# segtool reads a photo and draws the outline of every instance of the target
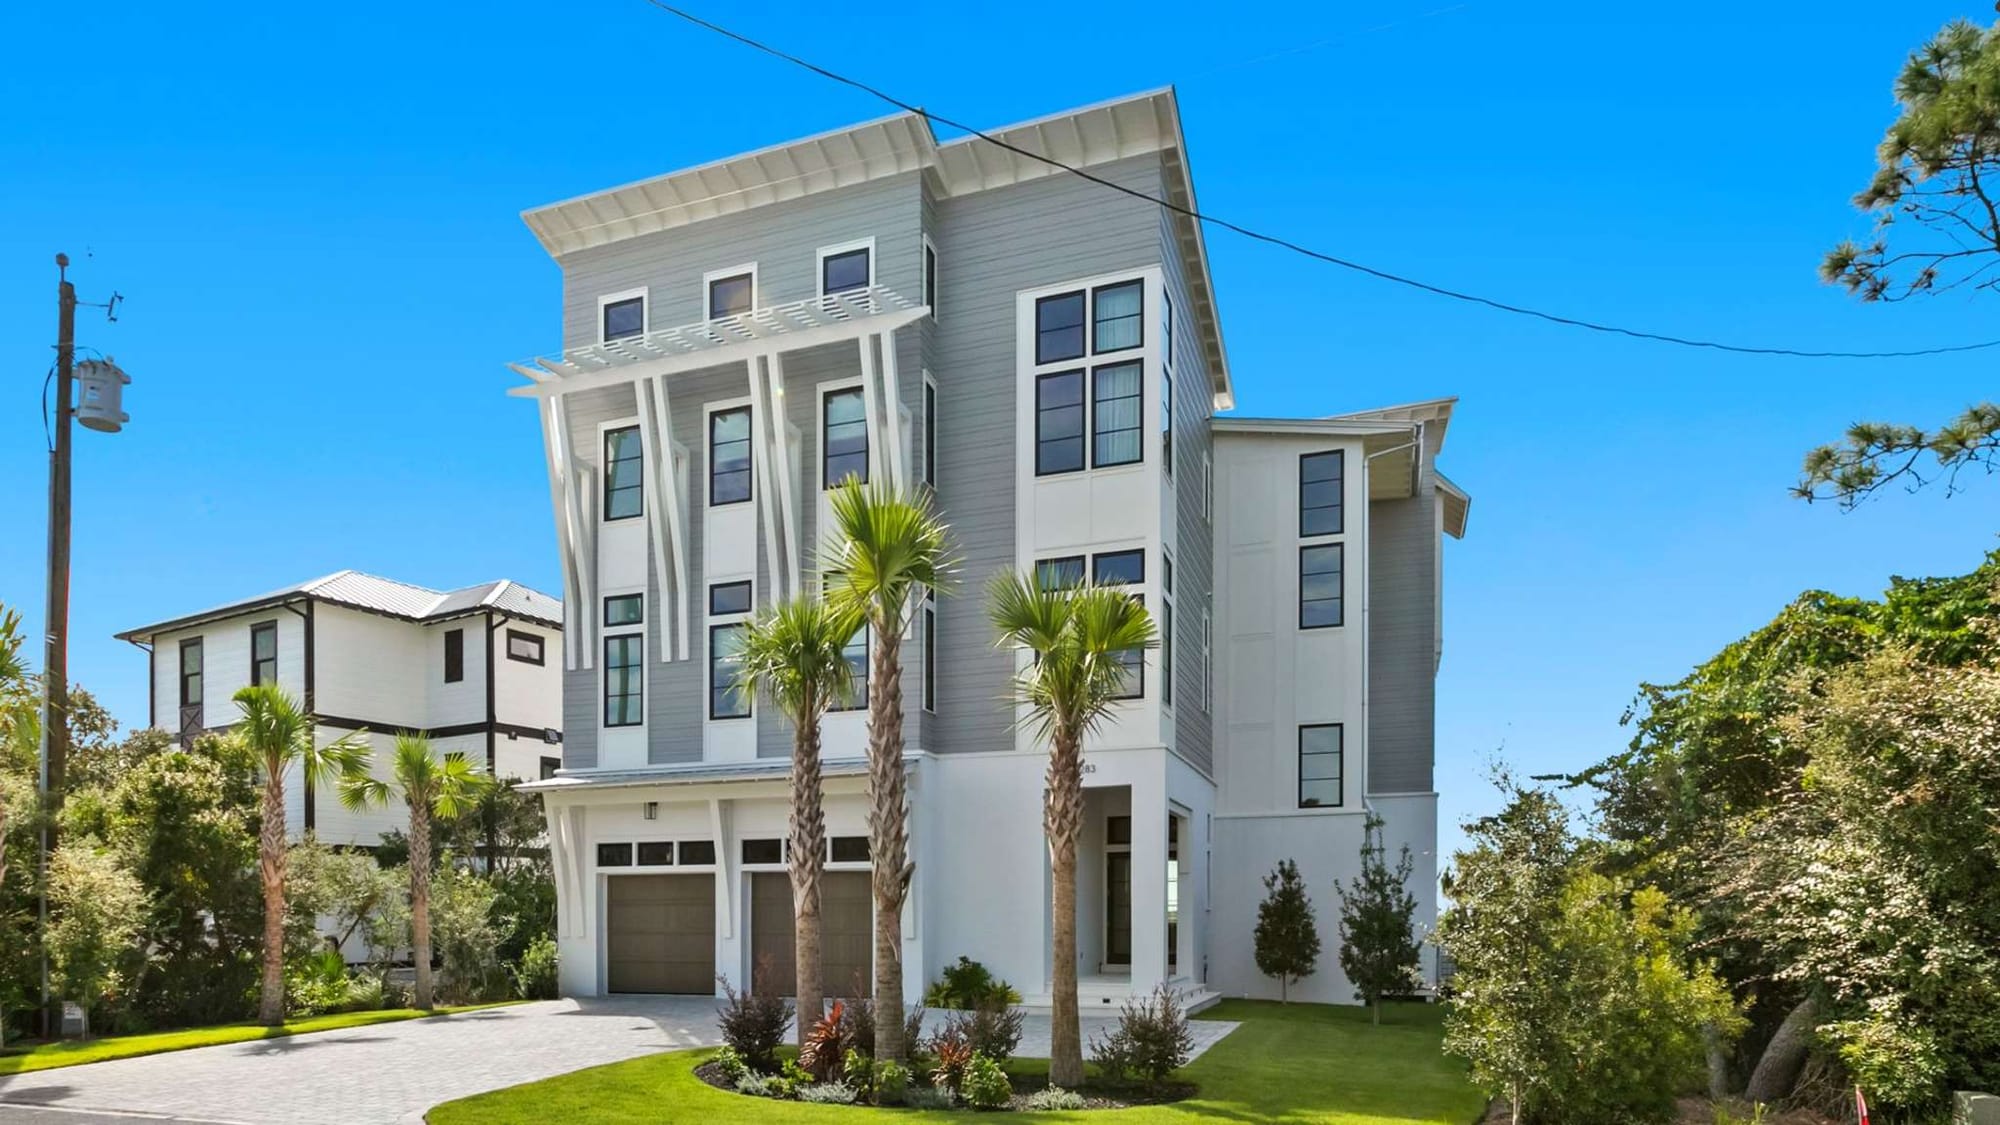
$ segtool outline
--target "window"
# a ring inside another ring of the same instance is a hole
[[[823,253],[820,260],[821,274],[821,294],[825,295],[869,287],[872,283],[871,247],[863,246],[832,253]]]
[[[277,682],[277,622],[268,622],[255,625],[251,630],[251,685],[257,685]]]
[[[1200,697],[1201,709],[1205,714],[1212,711],[1211,650],[1211,617],[1209,609],[1205,606],[1201,609],[1200,630]]]
[[[712,279],[707,282],[708,304],[708,318],[715,319],[746,313],[753,307],[755,286],[755,275],[750,271]]]
[[[717,506],[745,502],[751,499],[751,412],[748,406],[713,412],[709,417],[710,506]]]
[[[746,865],[765,865],[784,863],[784,842],[778,838],[760,838],[758,839],[746,839],[741,842],[741,862]]]
[[[836,836],[830,840],[830,860],[835,863],[866,863],[870,861],[870,842],[867,836]]]
[[[1141,426],[1141,364],[1133,362],[1095,368],[1093,372],[1092,428],[1093,432],[1093,468],[1135,463],[1142,459]]]
[[[203,702],[203,639],[198,637],[181,640],[179,651],[180,655],[179,700],[181,707],[200,707]]]
[[[1093,582],[1102,585],[1140,584],[1144,582],[1144,550],[1131,550],[1097,554],[1093,560]]]
[[[679,863],[684,866],[700,866],[713,865],[716,861],[716,850],[714,842],[709,840],[690,840],[681,842],[678,846]]]
[[[670,841],[642,841],[636,845],[637,865],[651,867],[672,865],[674,861],[674,844]]]
[[[923,614],[922,710],[935,713],[936,709],[936,671],[937,661],[936,608],[934,595],[927,594]]]
[[[1120,690],[1112,697],[1118,699],[1138,699],[1144,696],[1144,649],[1132,648],[1118,651],[1112,655],[1120,667]],[[1135,593],[1131,599],[1143,607],[1144,597]]]
[[[1110,845],[1130,845],[1132,841],[1131,830],[1132,821],[1130,816],[1120,815],[1107,817],[1106,822],[1106,843]]]
[[[930,315],[934,321],[937,317],[937,250],[927,234],[923,239],[923,284],[922,288],[923,302],[930,310]]]
[[[601,338],[603,342],[643,335],[646,327],[645,295],[641,294],[601,299]]]
[[[1213,484],[1212,461],[1208,453],[1204,450],[1201,455],[1201,513],[1204,520],[1212,520],[1212,506]]]
[[[597,866],[602,867],[623,867],[632,866],[633,854],[633,845],[629,843],[599,843],[597,847]]]
[[[751,694],[742,682],[740,653],[744,642],[746,626],[741,622],[710,626],[710,700],[709,717],[714,720],[752,717]]]
[[[605,636],[603,680],[605,728],[643,726],[643,634],[633,634]]]
[[[506,635],[506,654],[509,660],[537,665],[544,665],[544,638],[539,635],[509,628]]]
[[[1159,423],[1161,439],[1162,465],[1163,474],[1170,479],[1173,475],[1174,436],[1173,417],[1173,376],[1171,371],[1163,369],[1161,378]]]
[[[837,700],[829,709],[833,711],[850,711],[866,709],[868,696],[869,653],[869,628],[864,624],[850,638],[842,650],[842,655],[848,666],[848,689],[845,701]]]
[[[1143,341],[1143,281],[1133,281],[1100,287],[1093,291],[1093,352],[1098,354],[1140,347]]]
[[[1301,537],[1340,534],[1343,530],[1342,488],[1344,471],[1344,451],[1336,450],[1302,455],[1299,464],[1300,507],[1299,522]]]
[[[1173,585],[1174,569],[1171,555],[1163,545],[1161,553],[1163,597],[1161,619],[1159,626],[1162,684],[1162,705],[1168,707],[1172,705],[1174,681],[1173,664]]]
[[[869,479],[869,444],[864,393],[861,387],[852,387],[826,392],[823,399],[822,438],[823,460],[823,488],[836,488],[850,479],[866,484]]]
[[[1170,368],[1174,362],[1174,311],[1171,296],[1163,291],[1162,296],[1162,311],[1161,342],[1163,361]]]
[[[1037,587],[1044,590],[1063,589],[1083,584],[1085,570],[1085,558],[1079,555],[1041,560],[1037,561],[1035,573]]]
[[[1333,543],[1301,547],[1300,557],[1299,627],[1304,630],[1342,625],[1342,581],[1343,543]]]
[[[643,594],[630,594],[609,596],[604,599],[604,626],[611,627],[637,625],[642,624],[644,619],[643,602]]]
[[[1341,724],[1301,725],[1298,736],[1299,768],[1299,808],[1338,807],[1342,805],[1343,728]]]
[[[752,607],[752,584],[749,580],[717,584],[710,587],[709,602],[709,613],[712,617],[748,613]]]
[[[606,431],[604,457],[604,520],[614,520],[637,517],[642,514],[643,498],[642,451],[639,429],[636,425]]]
[[[561,767],[561,762],[559,757],[542,756],[539,761],[541,780],[548,780],[554,778]]]
[[[924,482],[935,489],[937,481],[936,457],[938,444],[937,439],[936,386],[926,377],[923,388],[923,424],[924,438],[922,464]]]
[[[1083,371],[1070,371],[1039,376],[1036,381],[1036,472],[1038,476],[1080,471],[1084,468],[1083,405]]]
[[[1078,358],[1085,354],[1084,325],[1085,293],[1079,291],[1039,299],[1036,303],[1036,364],[1043,364]]]
[[[462,682],[464,675],[464,629],[453,629],[444,632],[444,681],[448,683]]]

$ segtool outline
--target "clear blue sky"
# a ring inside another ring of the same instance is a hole
[[[558,346],[558,273],[517,218],[523,208],[883,114],[883,105],[709,36],[633,0],[467,5],[39,5],[12,12],[0,80],[0,514],[0,600],[41,619],[45,454],[36,405],[54,334],[52,253],[66,249],[84,299],[127,295],[118,325],[84,310],[79,339],[118,357],[135,378],[124,435],[78,434],[72,674],[128,722],[145,714],[145,660],[113,631],[348,566],[444,588],[504,576],[559,590],[537,425],[501,363]],[[856,19],[851,7],[688,0],[707,13],[968,122],[994,126],[1166,83],[1178,85],[1201,203],[1213,212],[1368,262],[1570,313],[1695,335],[1814,348],[1891,349],[2000,337],[2000,295],[1865,308],[1818,284],[1813,267],[1828,244],[1867,229],[1847,200],[1867,179],[1901,59],[1949,17],[1993,18],[1979,3],[1592,4],[1438,0],[1296,7],[1218,23],[1208,5],[1018,2],[998,21],[935,4],[903,19]],[[1442,302],[1212,232],[1210,243],[1242,413],[1327,413],[1442,395],[1462,397],[1442,466],[1475,495],[1469,539],[1449,547],[1437,775],[1448,822],[1492,803],[1479,769],[1497,749],[1526,772],[1578,768],[1623,744],[1618,718],[1640,680],[1673,678],[1810,586],[1865,595],[1896,574],[1963,573],[2000,529],[2000,480],[1959,495],[1890,496],[1851,516],[1786,498],[1802,450],[1859,417],[1933,421],[1996,392],[1996,354],[1870,363],[1729,357],[1579,333]]]

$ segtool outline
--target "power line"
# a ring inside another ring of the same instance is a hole
[[[1437,296],[1568,327],[1662,343],[1731,353],[1802,358],[1872,359],[1913,358],[2000,348],[2000,339],[1972,344],[1897,351],[1829,351],[1740,345],[1643,330],[1563,315],[1442,286],[1330,254],[1156,197],[1009,142],[896,97],[876,87],[838,73],[659,0],[645,0],[651,6],[704,29],[848,87],[853,88],[897,108],[974,137],[1008,151],[1201,222],[1338,267]]]

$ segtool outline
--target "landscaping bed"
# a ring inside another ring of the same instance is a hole
[[[1080,1104],[1065,1107],[1077,1110],[1111,1110],[1170,1104],[1194,1097],[1199,1088],[1191,1082],[1170,1080],[1154,1085],[1108,1082],[1092,1077],[1073,1092],[1081,1099]],[[1045,1109],[1046,1105],[1037,1102],[1036,1097],[1051,1088],[1043,1060],[1021,1060],[1005,1066],[1012,1092],[1007,1105],[994,1109],[1027,1112]],[[710,1058],[695,1065],[693,1072],[703,1083],[718,1090],[740,1094],[734,1079],[724,1066]],[[907,1105],[876,1105],[858,1101],[852,1105],[865,1109],[907,1109],[920,1108]],[[931,1090],[935,1087],[921,1086],[916,1089]]]

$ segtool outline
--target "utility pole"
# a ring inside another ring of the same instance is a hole
[[[66,278],[67,256],[59,252],[55,259],[59,272],[55,410],[50,453],[45,633],[44,690],[39,782],[43,819],[39,851],[41,892],[38,896],[42,1037],[48,1039],[53,1028],[47,948],[49,859],[56,845],[55,823],[62,799],[68,744],[67,642],[71,540],[71,428],[76,296],[73,284]]]

